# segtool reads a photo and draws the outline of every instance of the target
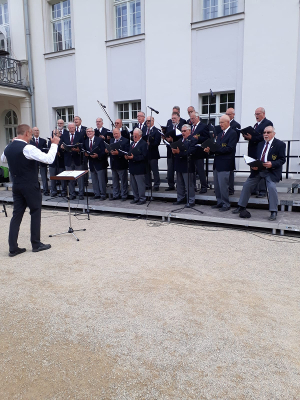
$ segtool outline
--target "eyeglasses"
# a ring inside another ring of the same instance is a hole
[[[253,114],[256,116],[262,114],[262,112],[260,112],[258,113]]]
[[[269,134],[274,132],[273,131],[264,131],[265,134]]]
[[[187,132],[189,130],[183,130],[180,132]]]

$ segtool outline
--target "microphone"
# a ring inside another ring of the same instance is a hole
[[[151,107],[147,106],[148,108],[157,114],[159,114],[159,111],[158,111]]]
[[[98,104],[102,107],[105,108],[107,107],[98,100],[97,99]]]

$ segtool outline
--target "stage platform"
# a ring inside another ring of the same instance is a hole
[[[279,192],[280,205],[280,211],[278,213],[277,220],[272,222],[268,220],[269,215],[267,198],[257,199],[254,195],[250,198],[248,210],[251,212],[252,217],[249,219],[243,219],[231,213],[235,207],[240,195],[240,191],[236,191],[234,196],[229,197],[232,203],[232,210],[221,213],[216,209],[212,209],[211,205],[216,204],[214,193],[212,189],[205,194],[196,194],[196,208],[184,208],[184,205],[175,206],[171,203],[176,200],[176,191],[172,192],[165,192],[163,187],[159,192],[153,192],[154,200],[143,205],[130,204],[131,196],[131,191],[129,191],[130,198],[126,201],[116,200],[110,201],[108,197],[106,201],[92,200],[89,195],[89,208],[92,213],[97,212],[111,213],[146,216],[159,218],[165,221],[170,221],[175,219],[202,222],[210,224],[218,224],[241,228],[267,229],[273,233],[283,235],[287,232],[300,232],[300,213],[296,211],[300,205],[300,194]],[[43,195],[42,205],[46,207],[64,209],[68,207],[67,200],[60,197],[50,198]],[[8,183],[4,186],[0,190],[0,201],[3,205],[12,203],[12,193]],[[79,212],[86,211],[87,207],[86,196],[84,200],[75,199],[70,202],[72,210]],[[111,195],[111,189],[109,186],[107,194]],[[195,211],[199,209],[202,213]]]

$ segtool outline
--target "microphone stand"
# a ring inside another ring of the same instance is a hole
[[[115,126],[114,122],[112,120],[108,114],[105,108],[107,107],[100,102],[99,101],[98,99],[97,101],[98,103],[104,113],[109,120],[111,124],[111,129],[112,131]]]
[[[195,208],[192,208],[189,203],[190,185],[190,155],[188,151],[187,158],[187,165],[188,177],[187,194],[187,204],[182,207],[171,211],[170,213],[175,212],[173,213],[181,211],[187,208],[190,209],[192,209],[192,211],[196,211],[202,214],[204,213],[202,211]]]

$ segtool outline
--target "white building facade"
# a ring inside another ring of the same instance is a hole
[[[172,0],[65,0],[0,0],[0,45],[2,31],[7,33],[3,46],[9,50],[11,59],[19,60],[23,75],[19,86],[0,81],[0,152],[13,134],[16,123],[32,123],[40,127],[41,137],[48,137],[60,115],[67,122],[79,114],[85,126],[95,126],[96,117],[103,117],[105,127],[111,126],[98,104],[97,100],[106,105],[106,109],[113,120],[120,116],[129,127],[135,121],[138,109],[147,112],[147,105],[159,110],[159,115],[155,115],[156,126],[164,125],[171,115],[172,107],[178,104],[181,108],[181,116],[187,119],[186,107],[193,105],[206,122],[208,115],[208,95],[211,88],[214,94],[210,108],[212,121],[216,123],[229,105],[236,109],[236,119],[243,126],[254,125],[254,110],[262,105],[266,110],[266,117],[273,121],[279,140],[296,140],[290,144],[293,156],[300,154],[300,145],[295,141],[300,139],[300,80],[299,0]],[[299,162],[297,157],[291,159],[290,170],[298,173]],[[30,84],[27,64],[32,62],[32,92],[26,89]],[[237,155],[246,153],[247,144],[240,143],[237,149]],[[30,61],[25,39],[29,36],[32,55]],[[26,8],[29,13],[29,26],[26,32]],[[240,160],[236,167],[245,170],[244,162]]]

